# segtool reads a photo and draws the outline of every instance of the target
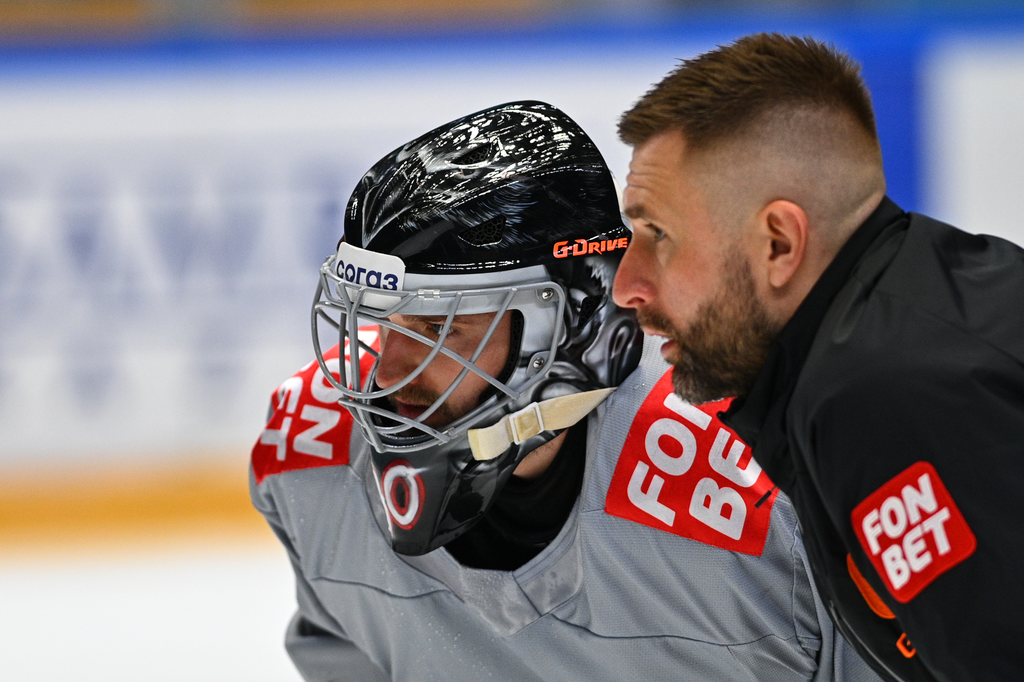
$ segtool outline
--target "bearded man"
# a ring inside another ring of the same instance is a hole
[[[644,330],[667,337],[661,353],[673,366],[673,385],[680,396],[695,403],[739,395],[722,419],[754,448],[754,458],[792,501],[802,526],[816,581],[835,623],[877,672],[892,680],[1024,680],[1023,627],[1019,618],[1024,596],[1016,578],[1024,567],[1024,465],[1024,251],[995,237],[969,235],[921,215],[906,213],[886,197],[882,160],[870,98],[856,64],[845,54],[814,40],[759,33],[686,61],[645,95],[620,121],[620,137],[634,148],[624,203],[635,233],[618,271],[614,292],[618,305],[636,308]]]

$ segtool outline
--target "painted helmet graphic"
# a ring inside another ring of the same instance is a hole
[[[595,145],[576,123],[552,105],[526,100],[493,107],[441,126],[388,154],[363,176],[346,206],[343,241],[322,267],[312,313],[314,345],[318,361],[371,446],[373,472],[386,511],[395,552],[419,555],[441,546],[471,527],[483,515],[523,457],[568,427],[542,408],[619,384],[639,363],[643,336],[631,311],[618,308],[611,299],[615,269],[630,236],[621,215],[614,181]],[[429,349],[421,363],[399,381],[383,389],[376,380],[381,358],[358,334],[369,325],[417,340]],[[437,356],[450,358],[461,366],[453,384],[416,418],[401,415],[387,398],[414,382]],[[488,382],[478,406],[442,427],[428,425],[428,420],[470,374]],[[456,315],[496,313],[474,352],[464,358],[446,345]],[[476,364],[503,316],[511,318],[509,354],[503,369],[494,376]],[[341,348],[362,349],[329,368],[319,338],[324,330],[336,335]],[[429,316],[438,322],[434,339],[394,322],[395,316]],[[593,405],[574,408],[586,413]]]

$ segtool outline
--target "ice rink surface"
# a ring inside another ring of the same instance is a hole
[[[0,556],[0,680],[23,682],[294,682],[301,679],[283,649],[283,633],[294,609],[293,578],[284,550],[268,543],[226,547],[180,547],[163,550],[125,551],[92,555],[45,553]]]

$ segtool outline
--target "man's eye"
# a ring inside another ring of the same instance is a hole
[[[665,232],[659,228],[654,226],[649,226],[649,229],[654,240],[659,242],[665,236]]]
[[[442,333],[444,329],[444,323],[438,324],[432,324],[428,325],[429,329],[433,334],[434,336],[439,337]],[[449,331],[449,336],[451,333]]]

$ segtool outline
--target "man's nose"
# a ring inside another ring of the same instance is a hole
[[[397,384],[408,376],[420,363],[426,353],[426,345],[412,339],[404,333],[382,327],[380,331],[380,357],[376,374],[376,383],[380,388],[385,389]]]
[[[618,306],[628,308],[640,308],[653,302],[656,290],[652,281],[650,269],[655,265],[654,260],[646,256],[642,242],[634,236],[627,247],[616,273],[613,286],[613,299]]]

